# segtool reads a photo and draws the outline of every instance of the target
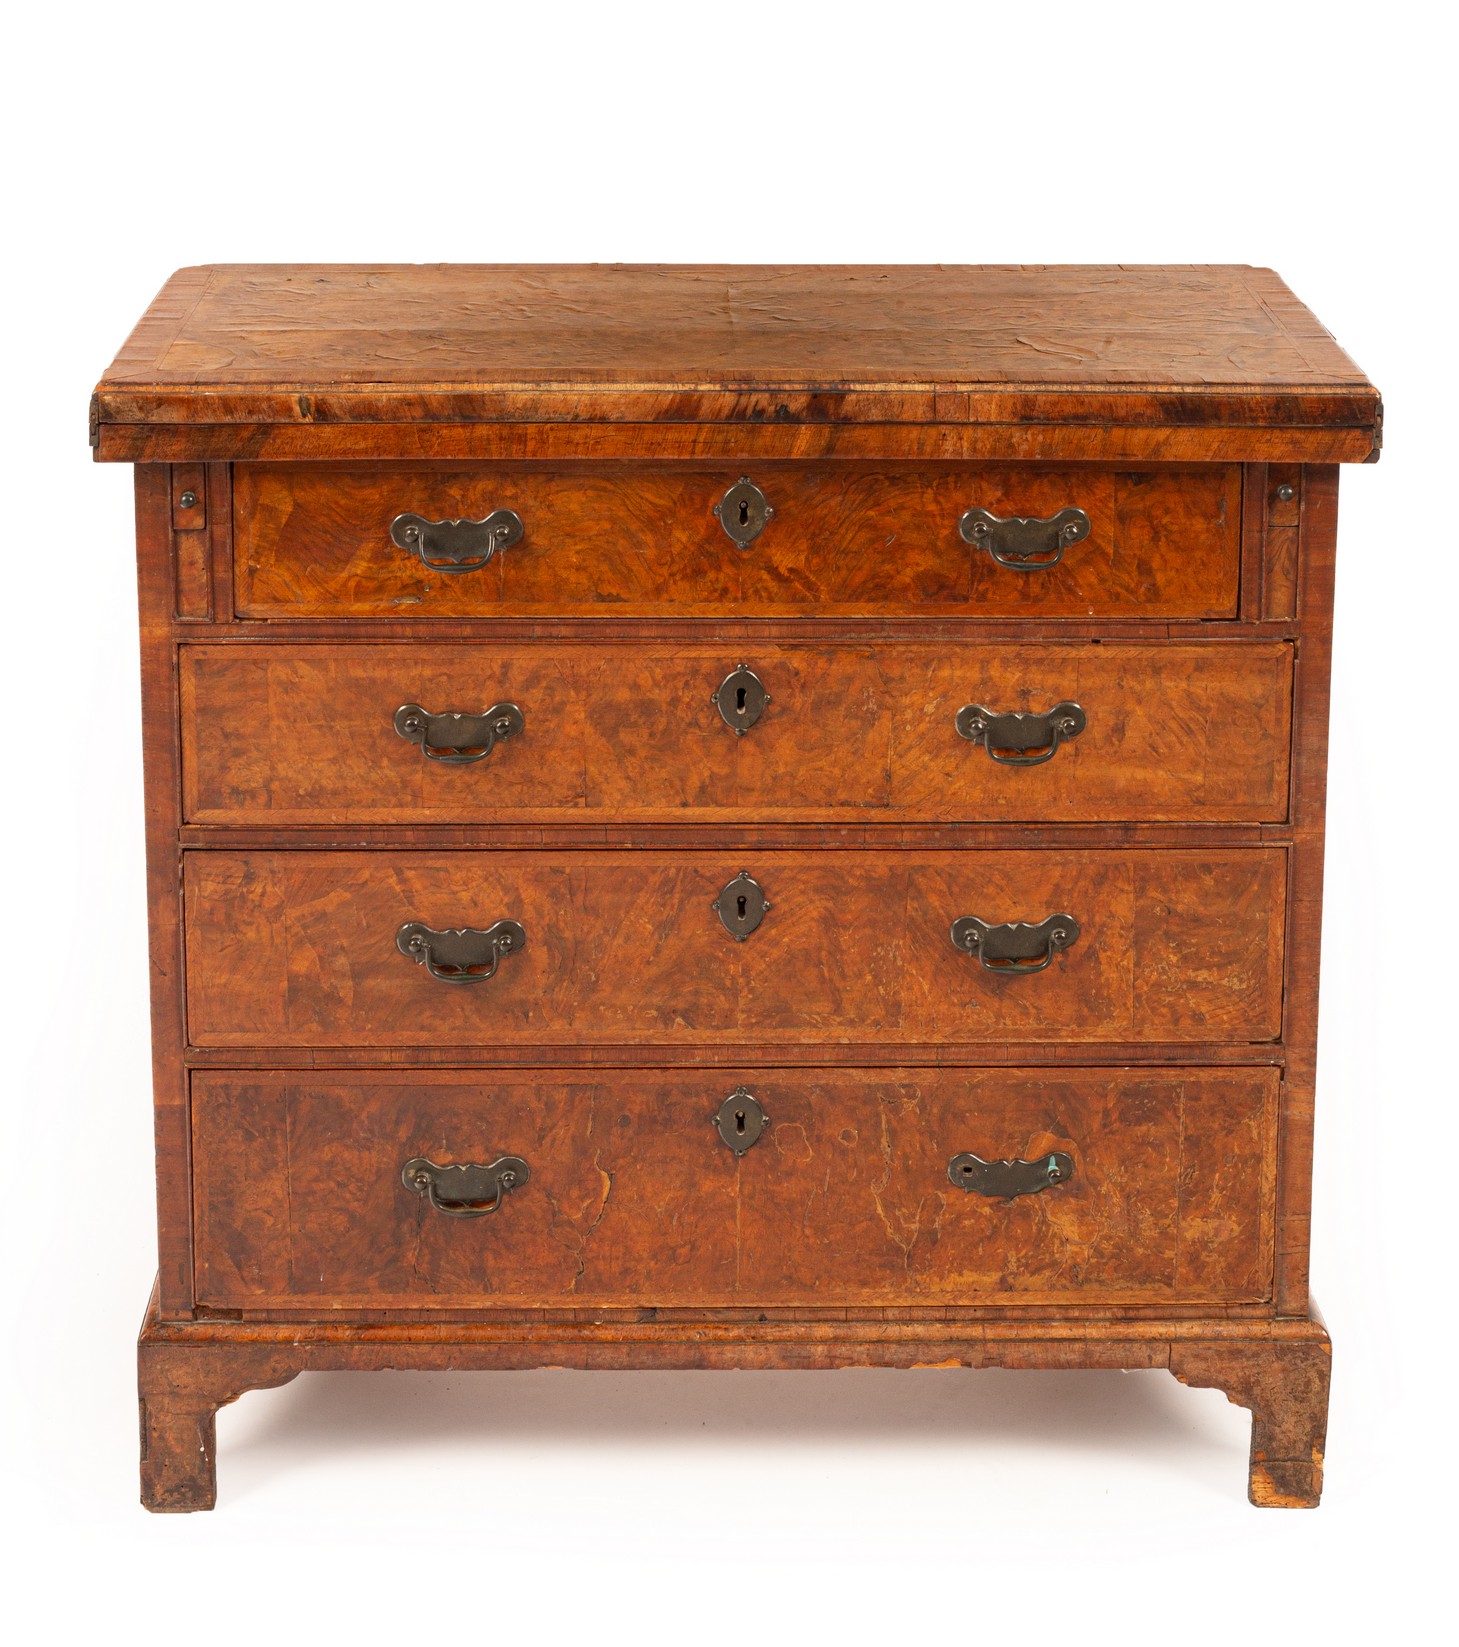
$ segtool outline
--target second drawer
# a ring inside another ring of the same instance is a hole
[[[1288,643],[1088,644],[746,646],[217,645],[184,647],[181,670],[186,817],[204,825],[717,820],[747,815],[799,822],[883,818],[901,821],[1275,821],[1286,817],[1292,662]]]
[[[1281,1032],[1285,853],[1280,847],[1220,850],[661,852],[188,852],[185,865],[189,1030],[196,1046],[498,1047],[508,1045],[626,1045],[1035,1042],[1253,1042]]]

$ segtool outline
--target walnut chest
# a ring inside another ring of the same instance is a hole
[[[216,1407],[310,1368],[1161,1367],[1252,1409],[1252,1501],[1308,1506],[1320,1492],[1330,1347],[1306,1291],[1337,465],[1377,457],[1382,407],[1372,386],[1272,272],[1250,268],[213,266],[173,275],[98,386],[90,422],[97,458],[135,464],[142,637],[160,1271],[140,1342],[143,1501],[159,1510],[212,1505]]]

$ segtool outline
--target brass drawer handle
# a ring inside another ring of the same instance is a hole
[[[452,712],[430,713],[418,704],[405,704],[395,712],[393,723],[396,733],[405,740],[419,746],[425,758],[438,763],[456,765],[473,763],[489,756],[497,742],[521,734],[525,724],[523,712],[514,703],[500,703],[478,714]]]
[[[1086,716],[1080,704],[1064,700],[1043,714],[1017,712],[995,713],[977,704],[967,705],[958,711],[955,722],[958,735],[973,743],[982,743],[991,759],[998,764],[1021,766],[1041,764],[1051,759],[1063,742],[1078,736],[1086,727]]]
[[[504,1156],[486,1165],[468,1163],[440,1166],[425,1158],[412,1158],[402,1166],[401,1179],[407,1188],[426,1197],[437,1212],[452,1218],[473,1218],[489,1215],[498,1211],[506,1194],[528,1181],[530,1174],[527,1161],[515,1156]]]
[[[1053,914],[1038,923],[1017,922],[990,924],[974,916],[963,916],[954,921],[951,928],[951,941],[958,950],[978,957],[983,968],[1000,973],[1031,973],[1045,969],[1058,952],[1069,947],[1081,935],[1077,922],[1068,914]]]
[[[401,953],[425,966],[432,978],[450,983],[474,983],[494,977],[501,958],[525,949],[526,935],[523,927],[514,920],[500,920],[487,929],[433,929],[419,922],[409,922],[401,926],[396,935],[396,944]]]
[[[520,516],[510,509],[498,509],[481,520],[455,519],[431,521],[412,513],[399,514],[391,523],[390,536],[396,546],[417,553],[428,569],[453,574],[482,569],[498,551],[517,543],[523,536],[524,524]]]
[[[949,1162],[948,1175],[951,1182],[960,1189],[987,1197],[1009,1200],[1021,1195],[1036,1193],[1072,1179],[1074,1167],[1071,1157],[1060,1151],[1035,1161],[1019,1160],[986,1161],[970,1153],[954,1155]]]
[[[995,561],[1006,567],[1028,571],[1052,567],[1060,561],[1066,548],[1088,537],[1091,529],[1089,517],[1081,508],[1065,507],[1049,518],[999,517],[985,509],[976,507],[964,512],[959,521],[959,531],[964,540],[975,547],[986,548]]]

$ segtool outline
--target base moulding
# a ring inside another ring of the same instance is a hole
[[[249,1390],[277,1387],[308,1370],[385,1371],[714,1369],[820,1370],[850,1367],[1167,1370],[1187,1386],[1216,1388],[1253,1414],[1248,1496],[1260,1507],[1312,1507],[1320,1499],[1330,1368],[1330,1341],[1319,1317],[1260,1321],[1006,1322],[693,1321],[614,1323],[449,1322],[409,1323],[162,1321],[153,1297],[138,1341],[142,1503],[153,1511],[210,1510],[216,1501],[215,1412]]]

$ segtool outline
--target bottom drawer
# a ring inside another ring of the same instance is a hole
[[[1077,1303],[1108,1305],[1260,1301],[1270,1295],[1272,1187],[1278,1074],[1272,1069],[1094,1069],[393,1072],[207,1072],[194,1075],[192,1111],[197,1302],[214,1307],[473,1309],[489,1306],[807,1307]],[[497,1174],[438,1173],[434,1168],[492,1165],[508,1155],[522,1163],[506,1189]],[[740,1096],[715,1118],[740,1087],[768,1117],[756,1138],[756,1106]]]

